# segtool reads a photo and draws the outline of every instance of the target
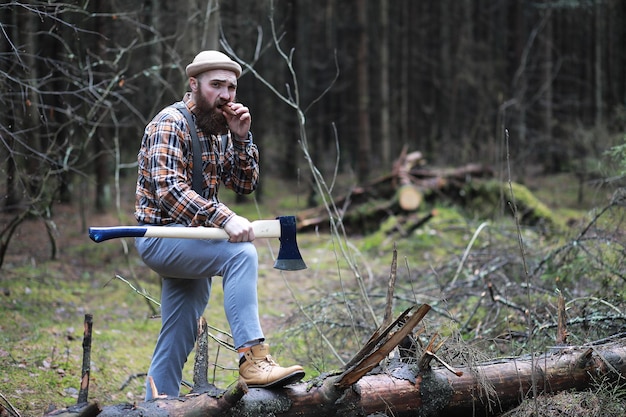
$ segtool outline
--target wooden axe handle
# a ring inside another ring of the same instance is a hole
[[[181,238],[196,239],[209,239],[216,240],[229,238],[228,234],[221,228],[208,227],[144,226],[115,226],[111,227],[89,227],[89,235],[92,240],[97,243],[116,238],[131,237]],[[258,220],[251,222],[254,232],[256,238],[277,238],[281,237],[281,227],[280,222],[277,218],[276,220]]]

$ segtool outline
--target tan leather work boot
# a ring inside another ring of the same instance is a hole
[[[302,367],[298,365],[294,365],[286,368],[280,366],[274,361],[269,353],[269,344],[260,344],[251,347],[244,355],[240,362],[239,370],[240,378],[251,388],[263,388],[282,387],[297,382],[303,378],[305,373]]]

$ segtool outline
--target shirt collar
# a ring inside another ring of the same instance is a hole
[[[191,112],[195,114],[197,110],[197,106],[196,103],[193,98],[191,92],[186,92],[183,98],[183,101]]]

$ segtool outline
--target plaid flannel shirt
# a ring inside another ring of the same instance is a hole
[[[192,188],[193,159],[192,154],[192,138],[183,114],[172,106],[168,106],[158,113],[145,129],[138,155],[138,178],[136,188],[135,215],[138,222],[146,224],[163,225],[173,223],[178,223],[190,226],[203,226],[222,227],[235,213],[217,199],[220,183],[239,194],[249,194],[256,189],[259,176],[259,154],[250,132],[245,143],[232,139],[229,131],[227,149],[222,150],[221,138],[215,135],[207,136],[201,130],[197,129],[198,136],[202,152],[203,174],[202,195],[197,194]],[[196,106],[188,92],[183,100],[193,115]]]

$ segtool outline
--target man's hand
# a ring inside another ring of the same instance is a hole
[[[251,124],[251,116],[248,108],[243,105],[242,103],[230,102],[222,106],[222,110],[228,124],[229,130],[237,136],[235,139],[239,138],[243,140],[247,139]]]
[[[252,242],[255,238],[253,227],[250,221],[243,217],[236,215],[228,220],[224,226],[224,229],[229,236],[229,242]]]

